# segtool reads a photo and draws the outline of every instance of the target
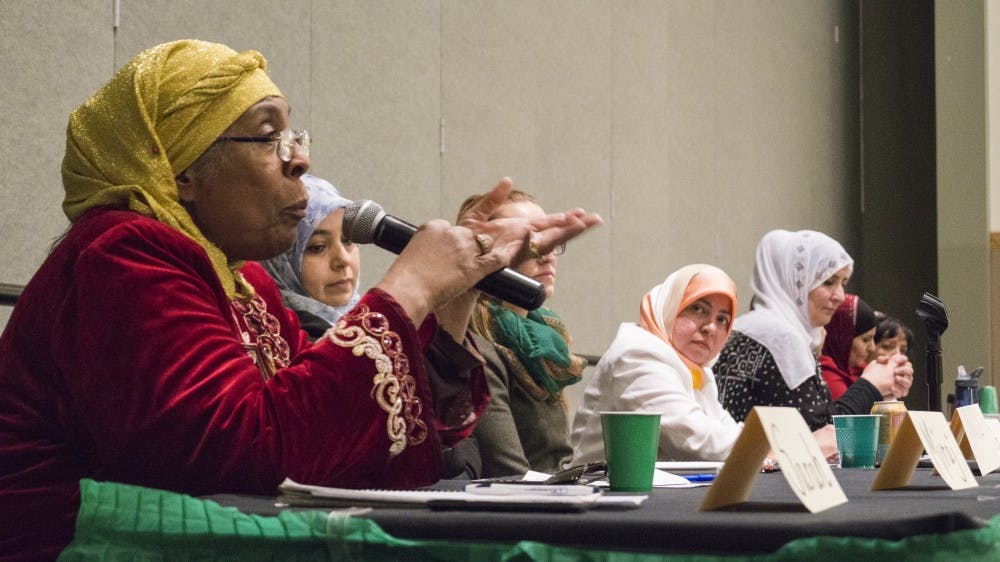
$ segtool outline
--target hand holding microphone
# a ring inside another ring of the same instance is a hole
[[[414,322],[421,322],[425,314],[433,311],[474,287],[525,310],[534,310],[545,300],[545,287],[540,283],[507,267],[547,252],[602,222],[599,216],[578,209],[532,218],[489,219],[506,200],[512,188],[511,179],[505,178],[461,217],[460,226],[451,226],[440,220],[431,221],[418,228],[407,222],[387,214],[378,204],[370,201],[359,201],[345,209],[343,231],[345,237],[357,243],[372,243],[400,255],[377,286],[392,294],[407,310]]]
[[[418,231],[417,227],[405,221],[387,214],[379,204],[369,200],[361,200],[345,208],[343,223],[344,236],[355,243],[373,243],[382,248],[397,254],[401,253]],[[503,268],[488,275],[476,284],[475,288],[527,310],[533,310],[543,303],[546,295],[542,284],[509,268]],[[481,256],[488,255],[493,248],[494,241],[489,235],[477,233],[469,233]]]

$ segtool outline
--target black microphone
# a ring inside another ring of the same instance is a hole
[[[360,200],[345,207],[342,225],[343,237],[355,243],[364,244],[372,243],[397,255],[403,250],[417,230],[414,225],[385,213],[384,209],[378,204],[369,200]],[[546,297],[544,285],[537,281],[509,268],[503,268],[487,276],[474,286],[477,289],[526,310],[534,310],[542,304]]]

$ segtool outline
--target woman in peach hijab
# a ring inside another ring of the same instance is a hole
[[[722,460],[727,457],[742,428],[719,403],[717,386],[711,367],[727,339],[737,307],[736,285],[724,271],[711,265],[696,264],[682,267],[646,294],[641,303],[639,323],[621,323],[617,336],[597,366],[595,374],[585,391],[584,400],[574,419],[572,438],[575,464],[602,460],[604,456],[600,417],[600,411],[633,411],[662,413],[658,460]]]

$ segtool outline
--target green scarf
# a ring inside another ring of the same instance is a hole
[[[530,395],[539,400],[558,395],[562,388],[580,381],[586,362],[569,352],[571,338],[557,315],[548,309],[542,308],[528,312],[526,318],[504,307],[497,299],[480,299],[472,320],[472,330],[490,341],[520,384],[527,389]]]

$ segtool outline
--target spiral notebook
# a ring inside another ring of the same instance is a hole
[[[339,507],[362,506],[375,507],[449,509],[504,511],[544,511],[577,512],[599,507],[625,509],[638,507],[649,496],[643,495],[606,495],[598,488],[587,486],[567,485],[555,486],[470,483],[462,490],[401,490],[351,489],[306,485],[298,483],[286,478],[279,487],[278,503],[294,507]]]

